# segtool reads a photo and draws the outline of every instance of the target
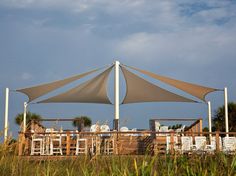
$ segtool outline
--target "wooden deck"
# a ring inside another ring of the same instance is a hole
[[[86,155],[90,156],[97,155],[108,155],[104,150],[104,141],[108,139],[114,140],[113,152],[109,154],[118,155],[149,155],[164,154],[167,152],[166,148],[167,144],[166,141],[166,137],[169,136],[170,138],[170,146],[169,153],[175,153],[174,146],[174,137],[177,136],[179,142],[182,135],[183,136],[192,136],[193,140],[195,136],[207,136],[207,144],[210,144],[209,137],[210,135],[216,137],[216,152],[220,150],[220,136],[225,135],[227,133],[220,132],[209,133],[207,132],[188,132],[180,133],[170,132],[164,133],[148,131],[143,131],[141,132],[116,132],[94,133],[89,132],[73,133],[73,134],[69,132],[65,133],[58,133],[63,136],[62,138],[62,146],[63,156],[58,155],[42,156],[41,154],[40,158],[54,158],[54,157],[62,159],[69,158],[76,158],[75,154],[76,146],[76,137],[77,135],[82,138],[87,139],[88,151],[86,154],[79,154],[82,155]],[[19,156],[23,156],[37,157],[39,156],[30,156],[31,142],[31,133],[19,133]],[[92,142],[93,138],[97,140],[96,146],[96,150],[92,152]],[[236,132],[231,132],[233,133],[228,133],[231,136],[236,136]],[[48,135],[48,133],[43,133],[40,135]]]

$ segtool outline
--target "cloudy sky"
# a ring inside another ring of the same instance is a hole
[[[5,86],[13,90],[19,88],[26,87],[63,78],[112,63],[116,59],[122,63],[178,79],[216,88],[228,87],[230,101],[236,101],[236,82],[234,76],[236,72],[236,2],[228,0],[178,0],[174,1],[144,0],[45,0],[0,0],[0,9],[0,97],[1,131],[3,127]],[[145,103],[125,105],[121,106],[121,124],[130,127],[147,128],[149,118],[160,117],[203,117],[205,126],[207,123],[207,104],[169,103]],[[37,105],[31,104],[28,109],[45,117],[73,117],[79,115],[89,115],[95,122],[99,120],[102,124],[107,120],[111,125],[113,117],[113,107],[108,105],[78,104],[43,104]],[[14,123],[15,114],[23,112],[23,102],[28,100],[26,95],[10,91],[10,129],[15,135],[18,130]],[[214,109],[223,104],[223,92],[215,92],[207,96],[207,100],[211,100]],[[109,96],[113,99],[112,85],[113,77],[111,76],[110,81]],[[122,83],[122,96],[125,90]],[[149,80],[157,84],[157,81]]]

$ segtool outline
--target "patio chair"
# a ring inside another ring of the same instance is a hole
[[[53,134],[58,132],[60,131],[50,131],[54,133],[49,134],[50,146],[50,155],[58,154],[63,155],[62,150],[62,138],[61,134]]]
[[[171,136],[167,136],[166,139],[166,150],[168,154],[171,148]],[[178,151],[176,152],[180,151],[179,145],[178,138],[177,136],[173,136],[174,138],[174,149],[173,147],[174,151]]]
[[[155,131],[159,132],[158,131],[160,130],[160,126],[161,126],[159,122],[157,121],[155,121]]]
[[[235,153],[236,149],[236,137],[224,137],[223,140],[223,152],[229,154]]]
[[[90,128],[90,132],[96,132],[100,131],[100,126],[97,124],[93,124]]]
[[[170,135],[165,132],[169,132],[168,126],[161,126],[159,132],[163,132],[164,133],[160,133],[159,136],[165,136]]]
[[[101,125],[100,128],[100,132],[109,132],[110,130],[109,126],[107,125]],[[110,134],[101,134],[101,136],[110,136]]]
[[[182,127],[175,130],[175,131],[178,135],[180,132],[182,136],[184,136],[183,131],[184,133],[185,125],[182,125],[184,126],[180,126]]]
[[[37,154],[42,155],[44,154],[44,140],[43,136],[35,134],[36,133],[32,130],[30,131],[34,134],[32,134],[31,147],[31,151],[30,155],[33,155]]]
[[[76,154],[75,152],[76,155],[81,154],[88,154],[88,142],[86,138],[80,138],[80,137],[79,133],[77,136],[76,143]]]
[[[124,127],[126,126],[120,128],[120,132],[128,132],[129,131],[128,127]],[[130,136],[130,134],[125,134],[122,136]]]
[[[94,134],[96,135],[92,135],[91,139],[92,139],[91,149],[90,149],[92,154],[100,154],[101,142],[101,135],[99,134],[100,135]],[[100,126],[97,122],[96,124],[93,124],[90,128],[90,132],[95,132],[93,133],[98,132],[100,131]]]
[[[126,126],[120,128],[121,133],[122,132],[126,132],[129,131],[128,127],[124,127]]]
[[[108,155],[111,154],[115,153],[114,152],[114,138],[112,135],[111,137],[104,139],[104,153]]]
[[[193,144],[192,137],[190,136],[181,136],[181,152],[184,153],[189,153],[191,150],[191,148]]]
[[[91,151],[94,156],[96,153],[96,155],[101,153],[101,137],[99,136],[93,136],[92,139],[92,144]]]
[[[204,136],[195,136],[195,145],[192,145],[191,147],[193,151],[197,152],[201,152],[205,151],[206,147],[206,137]]]
[[[208,153],[212,153],[216,151],[216,137],[214,136],[210,138],[212,139],[211,140],[209,145],[206,145],[206,150]],[[223,138],[219,137],[219,146],[220,152],[222,149],[222,139]]]

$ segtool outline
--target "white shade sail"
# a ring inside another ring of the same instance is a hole
[[[113,67],[114,66],[112,66],[97,76],[81,84],[76,87],[71,89],[68,91],[63,93],[47,99],[39,102],[37,103],[94,103],[111,104],[111,103],[107,95],[107,83],[109,75]]]
[[[199,85],[186,82],[174,79],[168,77],[155,74],[151,72],[139,69],[134,67],[129,66],[125,66],[132,69],[133,69],[151,77],[158,80],[170,85],[179,89],[206,102],[205,97],[208,93],[215,91],[218,91],[219,89],[212,88]]]
[[[31,87],[15,90],[21,92],[27,95],[29,99],[28,102],[30,102],[41,96],[42,96],[48,93],[64,86],[72,82],[82,78],[97,71],[101,69],[100,67],[99,69],[95,69],[91,71],[83,73],[83,74],[78,75],[74,76],[61,80],[56,81],[49,83],[39,85]]]
[[[126,67],[121,66],[122,71],[124,75],[126,82],[126,95],[122,103],[123,104],[131,103],[146,102],[197,102],[195,101],[181,96],[168,91],[157,86],[132,73],[125,68]]]

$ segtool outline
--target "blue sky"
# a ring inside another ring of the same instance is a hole
[[[235,101],[236,97],[235,87],[236,83],[234,78],[236,62],[236,2],[228,0],[222,1],[218,0],[179,0],[175,1],[141,0],[119,0],[115,1],[105,0],[6,0],[0,0],[0,7],[0,97],[1,131],[3,127],[4,107],[4,96],[5,86],[13,90],[18,88],[31,86],[60,79],[111,63],[117,59],[122,63],[178,79],[216,88],[228,87],[230,101]],[[155,117],[203,117],[205,126],[207,122],[207,106],[203,104],[171,103],[146,103],[140,104],[121,105],[121,124],[129,127],[148,128],[149,119]],[[29,106],[29,110],[40,114],[45,117],[73,117],[77,115],[89,115],[95,123],[98,119],[102,123],[109,120],[110,125],[114,116],[113,107],[108,105],[78,104],[42,104]],[[23,102],[28,100],[26,96],[20,93],[10,92],[10,130],[15,135],[18,129],[14,124],[15,114],[23,112]],[[212,101],[213,110],[223,104],[223,92],[215,92],[207,96],[207,100]],[[112,83],[113,76],[110,77],[109,95],[113,100]],[[170,89],[177,93],[184,94],[178,90]],[[125,90],[122,82],[122,96]],[[159,82],[149,79],[155,84]]]

